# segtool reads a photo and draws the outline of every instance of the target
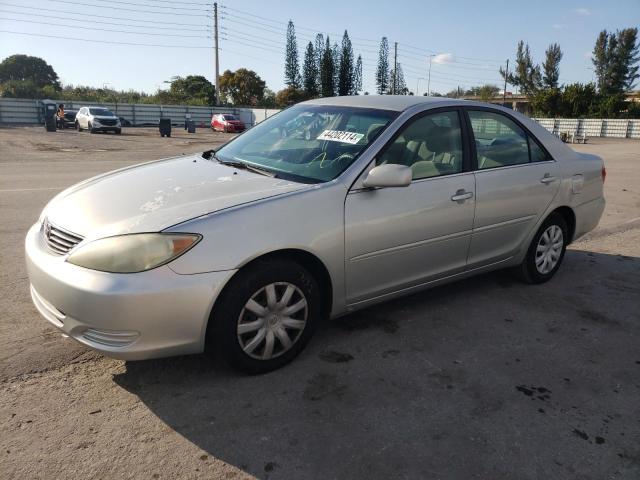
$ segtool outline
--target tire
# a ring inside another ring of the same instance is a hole
[[[121,129],[117,129],[113,131],[115,132],[113,133],[120,135],[122,133]]]
[[[210,317],[207,335],[207,344],[213,352],[234,369],[250,374],[261,374],[280,368],[293,360],[307,345],[320,321],[322,313],[320,291],[316,280],[302,265],[279,258],[273,258],[258,261],[236,275],[222,293]],[[252,298],[264,312],[264,318],[246,308],[248,303]],[[277,303],[270,309],[266,290],[271,286]],[[251,330],[239,335],[238,330],[239,325],[249,326]],[[292,293],[283,306],[279,305],[290,289]],[[270,336],[272,345],[271,356],[267,352],[267,343]],[[285,336],[289,339],[290,347],[281,340],[284,331]],[[286,315],[286,307],[298,309]],[[251,351],[251,342],[256,346]],[[251,322],[261,322],[252,326]]]
[[[75,126],[78,132],[82,132],[82,128],[81,128],[79,123],[77,120],[75,123]]]
[[[523,282],[531,284],[537,284],[546,282],[552,278],[560,267],[565,254],[568,238],[568,228],[566,222],[561,214],[557,213],[552,213],[543,223],[538,230],[533,238],[528,250],[525,258],[517,270],[518,275]]]
[[[91,134],[97,133],[95,132],[97,131],[93,128],[91,123],[89,121],[88,125],[88,129]]]

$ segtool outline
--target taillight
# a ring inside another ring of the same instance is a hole
[[[606,176],[607,175],[605,166],[603,164],[601,171],[601,175],[603,183],[605,182]]]

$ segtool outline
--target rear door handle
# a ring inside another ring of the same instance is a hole
[[[549,173],[546,173],[540,181],[541,183],[546,184],[552,183],[552,182],[556,180],[556,177],[551,176]]]
[[[456,194],[451,197],[451,200],[457,202],[464,202],[464,201],[473,197],[473,193],[471,192],[467,192],[463,189],[457,191]]]

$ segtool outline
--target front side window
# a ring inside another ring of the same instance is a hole
[[[463,164],[463,158],[462,137],[459,116],[455,110],[451,112],[440,112],[424,116],[412,121],[405,125],[397,137],[377,158],[377,165],[389,163],[406,165],[412,169],[412,176],[414,180],[462,172]]]
[[[472,110],[468,112],[475,141],[478,165],[478,170],[529,163],[529,150],[527,136],[523,129],[510,119],[503,115],[485,111],[478,111]]]
[[[271,171],[279,177],[309,183],[325,182],[334,179],[346,170],[392,120],[397,116],[397,112],[375,109],[301,104],[290,108],[265,120],[217,151],[216,155],[221,161],[238,162],[256,166]]]

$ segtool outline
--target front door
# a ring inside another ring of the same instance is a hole
[[[405,187],[352,190],[345,199],[345,238],[347,303],[353,304],[424,283],[434,279],[459,272],[465,269],[473,224],[475,204],[475,180],[472,172],[465,171],[463,159],[464,152],[459,111],[453,110],[422,115],[409,121],[377,157],[376,164],[397,163],[412,167],[413,183]]]

